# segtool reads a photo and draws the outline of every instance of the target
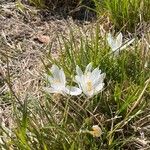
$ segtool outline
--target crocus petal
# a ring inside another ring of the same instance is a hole
[[[53,88],[43,87],[45,88],[43,88],[45,92],[50,93],[58,93],[62,94],[64,92],[60,91],[59,91]]]
[[[111,47],[112,44],[113,46],[114,40],[111,34],[109,33],[108,32],[107,39],[108,43]]]
[[[112,50],[113,51],[115,51],[121,47],[122,43],[122,33],[118,33],[120,34],[115,38],[109,33],[107,37],[107,39],[108,43]]]
[[[92,72],[91,77],[92,82],[93,81],[97,79],[99,76],[101,72],[102,71],[97,68],[95,68]]]
[[[82,92],[83,91],[79,88],[71,86],[67,86],[66,89],[66,93],[72,95],[76,96],[81,94]]]
[[[115,40],[113,36],[109,33],[108,32],[107,40],[109,45],[114,52],[115,48],[114,50],[115,45]]]
[[[64,91],[65,90],[65,86],[61,83],[55,83],[51,84],[51,87],[58,91]]]
[[[100,84],[104,82],[104,79],[106,75],[105,73],[101,74],[100,74],[98,78],[93,81],[93,87],[96,87]]]
[[[121,47],[122,43],[122,36],[123,38],[121,31],[118,36],[116,38],[116,47],[117,49]]]
[[[75,81],[76,83],[80,83],[81,81],[81,76],[76,75],[75,77]]]
[[[54,78],[60,79],[59,70],[60,72],[60,70],[57,65],[52,65],[51,70],[50,70]]]
[[[93,75],[96,75],[102,73],[100,72],[102,71],[97,68],[95,68],[92,72]]]
[[[86,73],[91,72],[92,68],[92,63],[89,63],[86,68],[85,70],[85,74],[88,74]]]
[[[79,66],[77,64],[76,68],[76,72],[78,76],[82,76],[83,74],[83,73]]]
[[[101,83],[96,87],[94,93],[95,91],[95,94],[101,91],[102,91],[103,87],[104,87],[104,83]]]
[[[62,69],[59,71],[59,75],[61,83],[65,86],[66,84],[66,77],[64,71]]]
[[[85,76],[87,75],[77,76],[76,74],[75,79],[75,81],[78,85],[81,90],[85,93],[87,89],[86,88],[86,81],[84,80],[86,80]]]
[[[77,76],[76,77],[75,76],[76,82],[81,90],[82,90],[84,94],[85,94],[87,90],[87,88],[86,81],[87,83],[86,78],[85,76],[87,75],[82,75],[81,77]]]

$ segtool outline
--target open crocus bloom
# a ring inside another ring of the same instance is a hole
[[[128,41],[127,40],[123,46],[122,45],[122,37],[123,39],[122,33],[119,33],[117,37],[115,37],[117,38],[113,37],[109,32],[107,38],[108,43],[112,50],[115,54],[118,54],[119,50],[123,50],[124,49],[134,41],[134,39]]]
[[[105,76],[104,72],[103,74],[101,74],[101,70],[100,70],[97,68],[95,68],[92,72],[92,64],[90,64],[92,63],[88,64],[86,68],[84,74],[82,71],[79,67],[80,66],[76,66],[76,71],[77,75],[75,77],[75,82],[79,85],[80,89],[82,89],[83,92],[86,96],[91,97],[96,94],[102,90],[104,85],[103,81],[104,81]]]
[[[78,95],[82,93],[82,90],[76,87],[68,86],[66,86],[66,77],[63,70],[58,68],[58,66],[54,65],[53,65],[50,71],[51,71],[52,76],[50,76],[48,75],[47,77],[50,84],[50,87],[48,87],[44,88],[45,91],[49,93],[59,93],[65,95],[66,93],[72,95]]]

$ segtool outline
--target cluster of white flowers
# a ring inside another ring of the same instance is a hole
[[[59,93],[65,95],[65,94],[74,95],[74,96],[79,95],[83,92],[86,96],[91,97],[98,93],[98,92],[102,91],[102,90],[104,86],[104,82],[105,74],[101,74],[101,70],[100,70],[97,68],[96,67],[93,71],[92,68],[92,63],[89,63],[86,68],[84,74],[82,71],[79,67],[80,66],[76,66],[76,71],[77,75],[76,75],[74,80],[78,85],[79,87],[74,86],[70,86],[66,85],[66,77],[64,72],[63,69],[59,69],[59,67],[55,65],[52,66],[50,71],[51,71],[52,76],[48,75],[47,74],[47,78],[50,84],[50,87],[45,87],[44,90],[49,93]]]
[[[92,63],[89,63],[86,67],[84,73],[78,65],[76,67],[76,74],[73,81],[76,83],[77,83],[78,87],[76,86],[69,86],[65,83],[67,83],[65,74],[62,68],[57,67],[59,66],[53,65],[52,66],[50,70],[51,71],[51,75],[46,75],[48,80],[50,84],[50,87],[45,87],[44,90],[49,93],[58,93],[64,95],[66,95],[67,94],[76,96],[81,94],[83,92],[87,97],[91,97],[97,94],[101,91],[103,90],[104,85],[104,81],[106,74],[100,72],[102,71],[97,68],[93,69],[92,67]],[[123,44],[122,39],[123,38],[122,33],[118,34],[118,36],[116,37],[114,37],[109,33],[107,37],[107,41],[112,51],[115,55],[118,55],[120,50],[124,49],[134,41],[134,39],[125,42],[125,44]],[[100,137],[102,133],[102,132],[101,128],[97,125],[93,125],[92,130],[93,131],[85,130],[81,131],[81,133],[89,133],[94,137]]]
[[[53,65],[50,71],[51,71],[51,76],[47,74],[47,78],[50,84],[50,87],[45,87],[44,90],[49,93],[59,93],[64,95],[67,94],[76,96],[81,94],[83,92],[86,96],[91,97],[103,90],[104,84],[105,73],[101,73],[101,70],[97,69],[99,68],[92,69],[92,63],[88,64],[84,72],[78,67],[80,66],[76,66],[76,74],[74,80],[78,85],[78,87],[74,86],[70,86],[66,85],[66,77],[64,71],[57,66],[55,65]],[[116,38],[114,37],[109,33],[107,37],[107,41],[112,50],[112,51],[115,55],[118,54],[119,51],[125,48],[135,40],[133,39],[129,41],[125,42],[127,44],[123,44],[122,41],[122,37],[123,39],[122,33],[118,34],[118,35]]]

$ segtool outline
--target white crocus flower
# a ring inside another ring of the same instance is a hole
[[[108,35],[107,39],[108,43],[112,50],[113,51],[115,51],[121,47],[122,43],[122,33],[119,34],[116,38],[111,35],[111,33],[108,33]]]
[[[78,83],[79,87],[81,88],[83,92],[86,96],[91,97],[96,94],[102,90],[104,85],[103,81],[104,81],[105,76],[104,72],[103,74],[101,74],[101,70],[100,70],[97,68],[95,68],[92,72],[92,64],[90,64],[92,63],[88,64],[86,68],[84,74],[82,71],[79,67],[80,66],[76,66],[76,71],[77,75],[75,77],[75,82]]]
[[[119,50],[123,50],[124,49],[134,41],[136,39],[129,40],[125,42],[125,44],[122,43],[123,40],[121,39],[123,38],[122,33],[119,33],[117,37],[116,38],[111,35],[111,33],[108,33],[107,40],[109,45],[114,53],[114,54],[118,54]]]
[[[50,87],[48,87],[44,88],[45,91],[49,93],[59,93],[64,95],[67,94],[74,95],[78,95],[82,93],[82,90],[76,87],[70,86],[66,86],[66,77],[64,73],[63,69],[59,69],[59,67],[55,65],[53,65],[50,71],[51,71],[52,76],[47,75],[48,80],[50,84]]]

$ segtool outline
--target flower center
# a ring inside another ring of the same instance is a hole
[[[52,82],[55,84],[60,83],[60,80],[57,79]]]
[[[92,83],[93,82],[89,81],[87,83],[87,91],[91,91],[92,89]]]

